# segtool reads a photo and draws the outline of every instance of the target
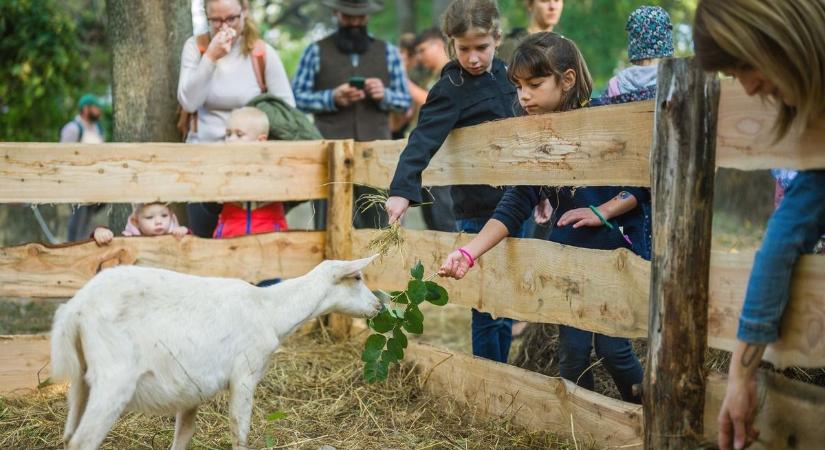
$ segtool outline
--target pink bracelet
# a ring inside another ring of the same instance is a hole
[[[469,263],[469,267],[472,268],[474,265],[475,260],[469,252],[463,248],[458,248],[458,251],[468,259]]]

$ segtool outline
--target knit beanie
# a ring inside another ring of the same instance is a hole
[[[625,26],[628,33],[628,55],[631,62],[646,59],[669,57],[674,54],[672,31],[672,26],[669,14],[663,8],[656,6],[641,6],[631,13]]]

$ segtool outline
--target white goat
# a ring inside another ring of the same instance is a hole
[[[195,430],[194,422],[198,406],[221,390],[230,389],[230,413],[234,449],[246,448],[255,387],[267,370],[270,357],[284,338],[304,321],[329,312],[341,312],[358,316],[372,316],[380,310],[380,302],[361,281],[361,271],[375,257],[353,261],[325,261],[304,276],[264,288],[256,287],[241,280],[192,276],[166,270],[129,266],[106,269],[89,282],[69,301],[58,309],[52,330],[51,355],[53,376],[70,380],[68,397],[69,409],[64,437],[69,450],[97,449],[124,409],[159,415],[176,415],[175,437],[171,449],[185,449]]]

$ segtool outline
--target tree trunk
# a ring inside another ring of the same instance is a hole
[[[718,109],[719,82],[701,70],[697,61],[686,59],[663,60],[659,65],[654,137],[651,159],[654,234],[651,278],[647,368],[643,396],[645,423],[645,449],[673,449],[696,448],[702,440],[706,374],[703,361],[707,342],[708,293],[715,158],[716,117]]]
[[[176,127],[177,89],[181,50],[186,39],[192,35],[191,0],[107,0],[107,6],[109,41],[112,49],[113,111],[114,142],[176,142],[180,140]],[[126,205],[114,205],[108,226],[117,232],[123,229],[131,209]]]
[[[416,33],[415,6],[415,0],[396,0],[396,11],[397,23],[401,34],[406,33]]]

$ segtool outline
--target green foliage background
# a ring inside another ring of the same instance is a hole
[[[76,102],[81,94],[88,91],[108,99],[111,82],[111,54],[106,38],[105,0],[1,0],[0,5],[0,141],[56,141],[61,126],[76,114]],[[609,77],[627,64],[625,23],[628,13],[642,4],[660,5],[670,12],[674,23],[678,56],[690,54],[689,27],[697,0],[566,0],[561,24],[555,30],[576,41],[583,53],[594,78],[596,93],[603,89]],[[331,11],[316,0],[251,0],[251,9],[267,38],[278,50],[289,74],[293,75],[304,47],[333,27]],[[393,42],[398,40],[400,27],[394,0],[384,0],[385,9],[371,18],[370,29],[375,36]],[[498,0],[504,32],[527,25],[528,19],[523,0]],[[438,23],[432,13],[432,0],[407,0],[413,3],[417,32]],[[104,114],[103,127],[111,134],[110,114]],[[299,5],[298,14],[283,15],[291,6]]]

